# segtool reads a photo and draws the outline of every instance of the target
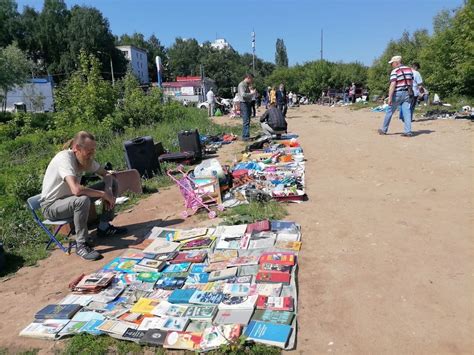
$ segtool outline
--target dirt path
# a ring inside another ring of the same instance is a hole
[[[414,123],[414,131],[421,133],[412,139],[396,135],[380,136],[375,133],[384,115],[365,111],[310,106],[291,112],[290,128],[299,133],[308,162],[306,171],[309,202],[290,208],[290,217],[303,225],[304,240],[299,277],[300,295],[300,317],[297,353],[310,354],[331,352],[365,354],[390,353],[394,354],[423,353],[427,354],[468,353],[474,350],[474,320],[473,185],[473,124],[465,121],[419,121]],[[392,122],[390,132],[402,132],[401,122]]]
[[[299,135],[308,161],[306,180],[309,202],[289,206],[290,218],[302,224],[304,241],[299,270],[299,321],[297,353],[305,354],[336,353],[467,353],[474,349],[472,337],[474,333],[473,230],[473,124],[465,121],[419,121],[414,124],[414,130],[422,133],[411,139],[397,135],[380,136],[375,133],[383,115],[365,111],[352,111],[348,109],[308,106],[290,110],[288,116],[291,130]],[[22,269],[14,277],[0,282],[0,347],[8,347],[13,350],[39,348],[45,353],[64,347],[64,342],[51,342],[17,337],[18,332],[30,321],[41,306],[59,299],[67,293],[67,284],[77,273],[97,270],[97,263],[86,263],[75,257],[56,252],[36,267]],[[117,217],[116,224],[132,224],[133,233],[140,237],[153,224],[183,226],[205,225],[210,221],[197,216],[182,222],[178,214],[182,209],[181,198],[175,187],[149,197],[132,210]],[[107,240],[101,248],[106,261],[122,253],[125,245],[135,242],[136,238],[131,236],[121,240]],[[220,153],[223,161],[228,161],[241,146],[237,143],[226,147]],[[402,125],[393,121],[391,131],[401,132]]]

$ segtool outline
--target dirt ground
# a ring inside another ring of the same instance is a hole
[[[366,110],[352,111],[347,108],[332,108],[312,105],[288,110],[289,129],[299,135],[307,159],[306,182],[309,201],[288,206],[289,219],[301,223],[303,231],[303,246],[299,262],[299,289],[298,340],[295,354],[343,353],[366,354],[423,354],[472,353],[474,328],[473,171],[473,124],[463,120],[417,120],[413,126],[416,137],[406,138],[401,136],[402,124],[394,118],[388,136],[379,136],[376,131],[384,115]],[[49,353],[64,346],[64,342],[53,342],[17,337],[18,332],[31,321],[35,312],[49,302],[57,301],[67,293],[67,284],[77,273],[94,271],[100,266],[56,251],[49,258],[40,262],[38,266],[21,269],[18,273],[0,282],[0,346],[14,350],[40,348],[42,353]],[[127,244],[133,243],[153,225],[184,227],[212,223],[205,217],[196,216],[183,221],[178,214],[182,211],[182,200],[176,188],[171,187],[149,197],[129,211],[119,215],[114,222],[119,225],[130,225],[133,235],[119,240],[106,239],[100,249],[105,255],[100,265],[122,253]],[[242,148],[241,142],[224,147],[220,154],[222,161],[229,161],[235,152]]]

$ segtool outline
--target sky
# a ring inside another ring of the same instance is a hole
[[[129,34],[140,32],[147,37],[154,33],[162,44],[169,47],[177,37],[197,39],[200,43],[224,37],[239,53],[251,52],[251,32],[256,31],[256,55],[263,60],[274,62],[275,56],[275,45],[277,38],[283,39],[286,47],[290,65],[320,59],[321,28],[323,32],[323,58],[327,60],[348,62],[357,61],[370,66],[374,59],[381,55],[389,40],[400,38],[405,29],[411,33],[418,29],[428,29],[431,33],[434,16],[443,9],[455,9],[463,4],[463,0],[262,0],[242,0],[236,1],[220,0],[66,0],[69,9],[75,5],[84,5],[97,8],[109,21],[111,30],[114,35]],[[24,5],[30,5],[41,11],[43,0],[17,0],[18,10],[22,11]]]

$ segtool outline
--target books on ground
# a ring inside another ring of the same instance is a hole
[[[262,310],[257,309],[253,315],[252,320],[272,323],[285,324],[290,325],[294,317],[294,312],[284,311]]]
[[[257,301],[258,295],[244,296],[239,296],[225,295],[222,301],[219,305],[219,309],[251,309],[253,310]]]
[[[228,268],[211,272],[209,276],[209,281],[215,281],[227,279],[236,276],[238,269],[237,267],[231,267],[233,268]]]
[[[254,311],[254,309],[219,309],[214,319],[213,323],[218,324],[236,324],[247,325],[251,318]]]
[[[256,342],[278,347],[283,348],[285,347],[287,343],[292,331],[292,327],[288,325],[284,324],[277,324],[265,322],[255,321],[251,321],[245,330],[244,334],[248,340],[252,340]]]
[[[167,333],[163,347],[165,348],[169,348],[185,350],[193,350],[198,349],[201,340],[202,334],[200,333],[194,333],[182,331],[172,331]]]
[[[223,345],[236,341],[239,337],[241,332],[241,327],[238,323],[233,325],[219,325],[206,328],[202,334],[202,337],[199,346],[200,350],[204,351],[208,351],[216,349]]]
[[[133,306],[130,310],[130,312],[134,313],[147,314],[152,314],[152,310],[161,302],[159,300],[147,298],[140,298]]]
[[[67,319],[46,319],[44,320],[38,320],[30,324],[19,333],[20,336],[30,337],[44,339],[54,339],[61,330],[70,321]]]
[[[45,307],[39,311],[35,315],[35,319],[71,319],[83,306],[76,304],[53,304]]]
[[[280,297],[258,296],[256,307],[257,309],[261,309],[279,311],[293,311],[293,298],[290,296]]]
[[[156,255],[160,254],[164,254],[174,252],[180,245],[180,243],[167,241],[166,239],[161,238],[157,238],[147,247],[143,250],[144,255],[150,258],[154,258]]]
[[[148,329],[143,336],[139,341],[140,344],[146,345],[159,346],[163,346],[166,337],[168,333],[168,332],[163,330],[157,329]]]

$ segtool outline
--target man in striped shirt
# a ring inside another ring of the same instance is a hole
[[[401,56],[394,56],[389,62],[393,69],[390,74],[390,83],[388,101],[389,108],[386,112],[382,128],[378,130],[379,134],[384,135],[387,133],[391,119],[397,108],[401,111],[404,123],[404,132],[403,136],[408,137],[412,137],[411,126],[412,115],[411,112],[411,102],[412,98],[410,93],[412,93],[413,75],[412,68],[402,65],[401,60],[402,60]]]

